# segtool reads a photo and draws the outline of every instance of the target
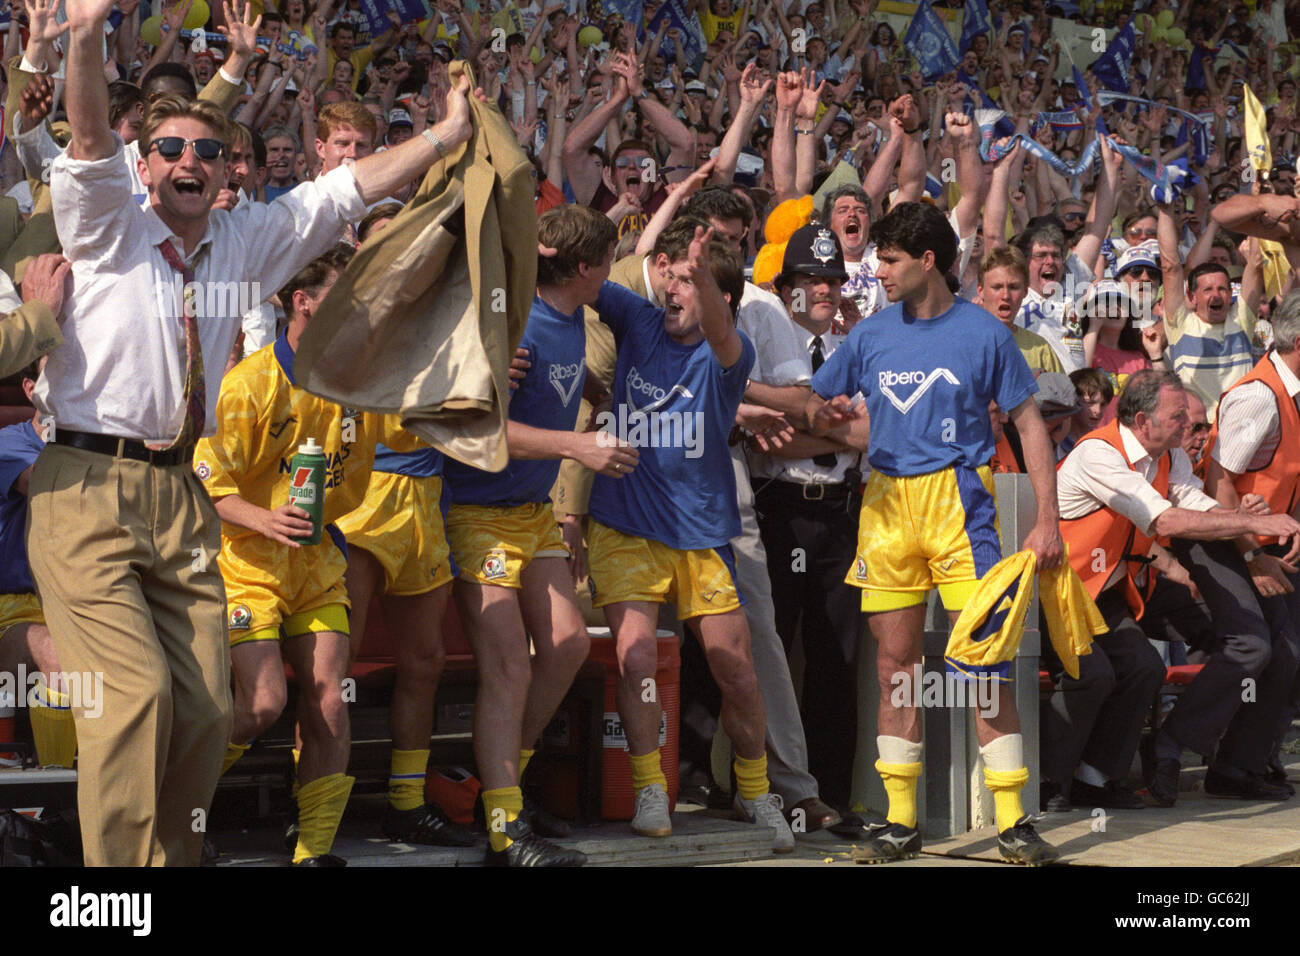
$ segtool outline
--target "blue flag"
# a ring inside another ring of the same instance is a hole
[[[928,0],[921,0],[904,36],[905,46],[918,62],[923,77],[927,82],[955,70],[960,61],[956,45],[944,24],[934,12]]]
[[[962,32],[958,49],[960,54],[964,55],[971,47],[976,36],[990,33],[993,27],[986,0],[966,0],[963,18]]]
[[[1091,69],[1094,76],[1109,90],[1127,93],[1129,89],[1129,73],[1135,46],[1135,33],[1132,19],[1123,30],[1119,31],[1111,41],[1106,50],[1092,65]]]
[[[603,5],[607,12],[619,14],[624,21],[632,23],[636,27],[638,39],[642,38],[644,31],[643,25],[644,15],[644,0],[603,0]]]
[[[681,44],[687,63],[675,65],[682,69],[694,64],[704,52],[706,45],[696,17],[686,11],[684,0],[667,0],[660,7],[655,16],[654,22],[656,29],[659,22],[666,17],[670,21],[669,28],[677,28],[681,35]],[[659,52],[671,61],[675,53],[675,49],[670,40],[665,36]]]
[[[1186,92],[1203,91],[1207,89],[1203,59],[1204,55],[1204,50],[1198,43],[1192,51],[1187,70],[1184,88]]]
[[[427,17],[429,12],[422,0],[360,0],[361,12],[368,24],[370,37],[378,37],[393,28],[386,15],[389,10],[397,11],[402,20],[403,24],[417,22]]]

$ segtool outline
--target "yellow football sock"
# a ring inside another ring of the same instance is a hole
[[[396,810],[403,811],[415,809],[424,804],[425,777],[429,759],[430,750],[402,750],[394,749],[391,754],[390,763],[390,774],[388,780],[388,803]]]
[[[238,744],[230,742],[223,760],[221,771],[222,777],[234,765],[251,746],[251,744]]]
[[[767,774],[767,761],[765,753],[757,759],[748,759],[735,755],[733,763],[738,795],[743,799],[751,801],[770,792],[770,786]]]
[[[994,771],[986,767],[984,771],[985,783],[994,796],[996,825],[1000,833],[1014,826],[1017,821],[1025,815],[1021,799],[1021,790],[1030,777],[1027,768],[1022,767],[1014,771]]]
[[[295,748],[291,750],[293,765],[293,771],[294,775],[291,787],[291,796],[296,802],[300,789],[300,785],[298,779],[298,770],[300,758],[300,750]]]
[[[521,781],[530,761],[535,754],[535,750],[525,749],[521,749],[519,765],[519,777]]]
[[[915,828],[917,820],[917,795],[918,779],[922,771],[922,763],[891,764],[878,760],[875,765],[889,798],[888,821]]]
[[[308,858],[326,855],[331,849],[355,779],[342,773],[335,773],[312,781],[300,786],[297,798],[299,813],[299,835],[293,858],[294,864]]]
[[[667,791],[667,780],[661,767],[660,752],[657,748],[646,754],[640,756],[628,753],[632,771],[632,780],[634,793],[647,786],[658,783]]]
[[[38,760],[42,766],[54,766],[70,768],[74,767],[77,748],[75,724],[67,695],[41,684],[34,693],[29,714]]]
[[[522,792],[519,786],[481,791],[491,849],[498,852],[505,850],[513,842],[505,833],[505,826],[517,819],[523,807]]]

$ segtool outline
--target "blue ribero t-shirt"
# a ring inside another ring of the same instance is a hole
[[[510,398],[508,415],[510,420],[540,429],[572,432],[576,426],[585,375],[586,340],[584,310],[580,308],[570,315],[562,314],[535,296],[520,346],[528,350],[530,369]],[[560,459],[526,460],[511,458],[503,472],[488,473],[449,459],[443,464],[444,483],[454,504],[513,506],[547,501],[561,464]]]
[[[609,416],[617,434],[638,447],[639,461],[634,471],[620,479],[596,475],[588,509],[595,520],[624,533],[655,540],[679,550],[721,547],[741,532],[734,475],[727,441],[756,355],[751,340],[739,332],[744,347],[740,359],[729,370],[721,367],[706,340],[690,346],[673,341],[664,328],[664,310],[626,289],[606,281],[598,298],[597,311],[614,332],[618,354],[612,389],[614,404]]]
[[[933,319],[920,319],[907,313],[901,302],[861,320],[812,378],[812,390],[824,398],[863,393],[870,419],[868,461],[873,469],[894,477],[931,473],[961,463],[974,468],[989,463],[995,448],[988,411],[991,399],[1008,412],[1038,391],[1031,373],[1010,332],[995,316],[958,296],[952,307]]]

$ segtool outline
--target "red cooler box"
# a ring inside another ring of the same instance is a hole
[[[607,627],[588,628],[591,644],[589,659],[604,664],[606,671],[604,703],[602,765],[602,817],[607,820],[627,821],[633,817],[635,798],[626,742],[616,702],[618,664],[614,642]],[[679,781],[678,754],[680,714],[680,650],[677,636],[672,631],[660,630],[657,635],[658,666],[655,678],[656,688],[663,713],[660,724],[659,745],[663,770],[667,779],[670,810],[675,807]]]

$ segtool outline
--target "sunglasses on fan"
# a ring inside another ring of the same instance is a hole
[[[209,138],[190,140],[175,136],[166,136],[153,139],[150,144],[150,152],[157,151],[165,160],[172,161],[180,160],[187,146],[192,146],[195,156],[202,161],[213,161],[219,158],[225,153],[226,147],[220,140]]]

